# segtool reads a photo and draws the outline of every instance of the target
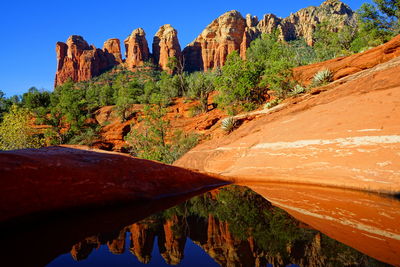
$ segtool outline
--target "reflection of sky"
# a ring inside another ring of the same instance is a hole
[[[159,253],[157,236],[155,239],[152,254],[152,258],[149,264],[144,264],[138,261],[136,257],[129,250],[130,239],[129,238],[130,233],[127,232],[125,245],[125,253],[117,255],[110,252],[107,245],[101,245],[99,249],[94,249],[86,259],[79,261],[75,261],[69,253],[60,256],[47,265],[49,267],[76,266],[142,266],[150,267],[155,266],[159,267],[162,266],[172,266],[167,264]],[[187,237],[184,253],[184,257],[180,264],[175,266],[219,266],[208,254],[195,244]]]

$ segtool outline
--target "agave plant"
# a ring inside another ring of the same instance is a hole
[[[223,130],[228,133],[232,132],[236,127],[237,125],[237,120],[233,117],[229,117],[227,118],[222,120],[221,126],[222,130]]]
[[[298,84],[291,90],[290,95],[292,95],[293,96],[304,93],[307,90],[304,87]]]
[[[314,87],[324,85],[332,81],[332,73],[329,69],[325,69],[316,73],[313,78],[313,82],[312,83]]]
[[[277,98],[273,100],[266,103],[264,107],[265,109],[269,109],[273,107],[278,105],[281,101],[281,100]]]

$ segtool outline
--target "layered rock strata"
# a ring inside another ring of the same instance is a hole
[[[180,61],[181,59],[181,48],[178,39],[178,34],[176,30],[169,24],[167,24],[162,26],[154,36],[152,48],[153,48],[153,59],[155,64],[164,70],[171,71],[168,66],[170,58],[175,58]]]
[[[147,36],[142,28],[138,28],[133,31],[130,36],[127,37],[124,42],[125,46],[126,54],[125,53],[126,59],[125,65],[129,70],[134,70],[136,67],[141,66],[150,59],[150,54],[147,41],[145,36]]]
[[[111,41],[107,42],[107,47],[103,50],[99,49],[92,45],[89,45],[81,36],[73,35],[68,38],[67,43],[57,42],[56,46],[57,60],[57,69],[55,81],[55,86],[61,85],[69,79],[71,79],[76,82],[89,80],[93,77],[98,75],[107,70],[120,63],[118,60],[118,51],[115,47],[115,41]],[[113,48],[111,53],[108,49],[111,43]]]
[[[354,27],[356,23],[354,12],[345,4],[338,0],[327,0],[317,7],[313,6],[302,9],[283,19],[271,14],[266,14],[260,21],[256,16],[247,15],[245,19],[238,11],[229,11],[219,17],[206,27],[200,35],[182,51],[178,39],[177,32],[170,24],[162,25],[154,37],[152,46],[153,54],[150,53],[145,31],[141,28],[136,29],[124,41],[126,52],[125,67],[133,71],[138,67],[143,66],[146,61],[152,61],[162,69],[171,72],[167,66],[169,58],[177,58],[180,62],[184,62],[184,66],[187,71],[208,70],[222,67],[225,63],[228,55],[234,51],[238,51],[242,58],[246,58],[246,52],[251,42],[262,34],[268,34],[277,31],[282,41],[288,41],[303,38],[309,45],[313,45],[313,34],[318,24],[325,22],[332,26],[331,30],[336,31],[347,25]],[[97,49],[93,46],[89,46],[80,36],[71,36],[67,43],[57,43],[57,62],[56,86],[62,84],[69,78],[75,81],[82,81],[90,79],[115,65],[123,62],[120,50],[119,40],[114,38],[105,42],[103,50]]]

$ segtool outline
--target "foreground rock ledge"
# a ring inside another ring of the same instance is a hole
[[[227,183],[215,177],[181,168],[141,159],[118,153],[102,153],[98,151],[90,151],[64,147],[47,147],[49,148],[19,150],[0,153],[0,192],[2,199],[0,203],[0,222],[21,216],[33,214],[37,212],[46,212],[71,208],[127,202],[142,199],[155,199],[197,191],[208,187],[212,188]]]
[[[235,182],[242,182],[246,181],[298,183],[356,189],[383,193],[400,194],[400,81],[400,56],[387,62],[343,78],[319,89],[319,95],[310,94],[286,102],[285,107],[244,124],[231,134],[218,139],[213,139],[199,145],[190,151],[175,163],[178,166],[192,168],[211,173],[223,175]]]

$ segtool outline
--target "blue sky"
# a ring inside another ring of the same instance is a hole
[[[1,53],[0,66],[0,89],[8,96],[24,93],[31,85],[53,91],[54,78],[56,67],[55,45],[57,41],[65,41],[72,34],[82,35],[88,43],[100,48],[105,40],[114,37],[119,38],[122,42],[135,28],[144,27],[150,47],[154,35],[160,26],[168,23],[178,30],[178,35],[182,48],[192,41],[212,20],[227,11],[235,9],[241,12],[244,16],[248,13],[261,17],[266,13],[273,13],[281,17],[286,17],[292,12],[311,5],[320,5],[324,0],[249,0],[211,1],[207,0],[199,1],[165,1],[149,0],[134,1],[110,0],[106,1],[78,0],[63,1],[59,0],[47,1],[11,0],[0,3],[0,49]],[[354,10],[358,9],[365,0],[343,0]]]

